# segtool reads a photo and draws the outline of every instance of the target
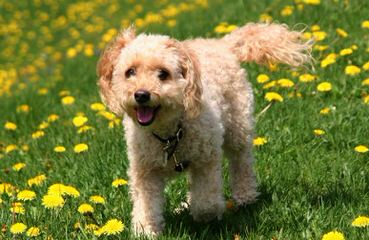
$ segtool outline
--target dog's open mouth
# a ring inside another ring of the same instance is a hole
[[[147,126],[151,124],[154,120],[157,112],[159,110],[160,106],[156,107],[142,106],[138,106],[136,109],[136,115],[138,123],[143,126]]]

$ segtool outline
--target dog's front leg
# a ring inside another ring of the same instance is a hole
[[[160,234],[164,227],[163,209],[164,201],[163,193],[164,185],[164,178],[159,171],[145,169],[145,167],[133,167],[131,166],[129,170],[130,180],[130,190],[133,203],[132,218],[132,228],[136,235],[144,234],[147,235],[156,235]]]
[[[220,156],[214,160],[199,167],[195,166],[191,166],[189,170],[190,193],[189,197],[191,214],[192,214],[195,221],[207,222],[215,218],[221,219],[222,215],[224,211],[225,205],[223,194],[223,186]]]

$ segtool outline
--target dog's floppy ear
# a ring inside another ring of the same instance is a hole
[[[183,77],[187,80],[187,84],[185,88],[183,93],[184,97],[183,100],[183,104],[185,108],[186,116],[189,119],[193,119],[199,116],[201,111],[202,103],[201,104],[202,89],[200,69],[199,63],[195,54],[192,50],[182,44],[181,43],[179,49],[181,56],[181,63],[182,73]]]
[[[98,85],[100,89],[100,95],[103,101],[108,107],[111,111],[118,115],[122,115],[122,110],[120,105],[115,95],[112,90],[112,77],[115,66],[122,48],[123,48],[131,41],[135,38],[135,30],[133,27],[129,27],[129,28],[121,32],[109,45],[102,53],[97,66],[97,74],[99,78]]]

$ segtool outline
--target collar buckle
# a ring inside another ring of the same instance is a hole
[[[171,136],[167,138],[163,138],[153,132],[153,136],[159,140],[161,142],[165,144],[163,148],[164,156],[164,161],[165,163],[169,160],[173,158],[175,165],[174,170],[178,172],[182,172],[183,171],[187,168],[190,163],[190,161],[186,161],[186,160],[178,162],[175,153],[178,145],[183,136],[183,127],[179,126],[177,131],[174,136]]]

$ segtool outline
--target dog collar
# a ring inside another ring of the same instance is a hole
[[[157,134],[153,132],[152,133],[154,137],[164,144],[165,144],[163,148],[164,156],[164,160],[165,162],[171,159],[172,158],[174,159],[175,165],[174,170],[178,172],[181,172],[185,170],[188,166],[190,162],[190,161],[183,160],[185,161],[179,161],[178,163],[175,153],[178,145],[183,136],[184,131],[180,124],[175,134],[175,135],[164,138],[161,137]]]

